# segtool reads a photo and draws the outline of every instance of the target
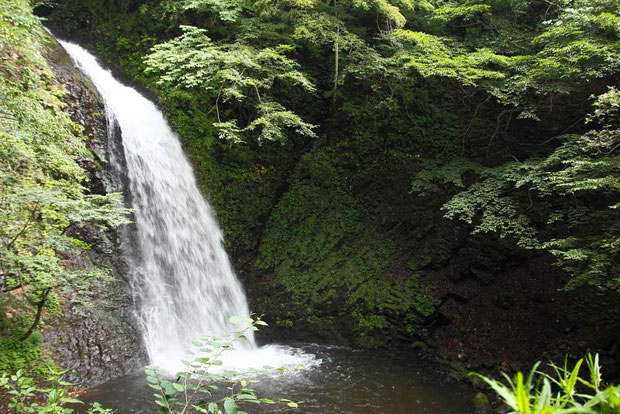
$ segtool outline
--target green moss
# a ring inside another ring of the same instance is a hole
[[[419,315],[427,316],[433,313],[434,307],[421,293],[418,275],[412,275],[404,280],[388,277],[398,249],[394,241],[376,236],[371,223],[366,222],[357,201],[343,184],[342,176],[345,172],[338,167],[338,154],[328,148],[311,152],[302,158],[289,190],[274,208],[262,239],[256,264],[256,268],[274,272],[274,286],[281,286],[290,293],[293,306],[314,317],[319,316],[323,325],[329,327],[334,317],[352,321],[351,331],[344,334],[358,344],[368,346],[382,345],[387,340],[383,332],[391,327],[390,317],[403,317],[411,330],[416,325]],[[327,336],[329,328],[322,328],[321,333]]]
[[[19,369],[28,368],[33,368],[38,367],[40,370],[42,334],[36,332],[23,342],[12,338],[4,338],[0,339],[0,372],[14,372]]]
[[[4,297],[0,297],[0,373],[5,372],[14,372],[19,369],[34,369],[40,366],[43,360],[42,353],[42,335],[38,332],[34,332],[30,337],[23,341],[19,339],[26,331],[31,321],[28,315],[24,314],[21,310],[25,305],[22,300],[9,296]]]
[[[97,195],[89,194],[85,172],[77,160],[93,158],[86,144],[83,127],[73,122],[66,111],[65,90],[46,59],[62,64],[70,62],[60,47],[44,30],[39,19],[33,16],[31,2],[27,0],[11,0],[0,3],[0,61],[9,63],[0,67],[0,178],[3,194],[0,206],[0,226],[3,239],[11,241],[3,243],[0,253],[2,268],[0,285],[0,372],[11,372],[17,369],[42,370],[47,361],[42,349],[41,326],[61,320],[67,307],[67,297],[79,291],[86,273],[95,275],[98,262],[85,266],[92,270],[80,272],[78,254],[90,248],[88,243],[70,235],[78,233],[77,228],[91,224],[105,230],[129,222],[124,216],[129,212],[120,208],[120,194]]]
[[[477,412],[481,413],[485,413],[490,412],[491,408],[490,402],[488,398],[484,393],[480,392],[479,392],[473,397],[473,402]]]

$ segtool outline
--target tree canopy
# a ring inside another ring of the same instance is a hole
[[[442,208],[446,218],[468,222],[472,233],[491,233],[514,242],[521,249],[546,250],[555,256],[558,264],[571,275],[570,288],[584,283],[620,290],[617,262],[618,240],[618,90],[612,86],[620,65],[620,21],[618,5],[614,0],[513,1],[509,0],[359,1],[241,1],[185,0],[170,2],[165,8],[173,23],[191,22],[196,26],[180,26],[182,35],[154,46],[146,60],[146,73],[157,75],[158,84],[181,89],[200,89],[215,108],[220,137],[240,143],[252,139],[285,143],[292,133],[314,139],[317,134],[344,135],[351,132],[333,132],[332,122],[363,123],[378,135],[395,134],[410,142],[403,147],[424,150],[422,166],[411,178],[411,191],[425,198],[449,191],[452,195]],[[446,107],[434,110],[456,113],[455,123],[442,132],[431,116],[410,113],[412,105],[437,106],[437,102],[419,93],[423,81],[427,85],[445,84]],[[368,123],[366,106],[372,107],[384,117]],[[329,108],[309,111],[304,99]],[[364,90],[373,94],[365,102]]]

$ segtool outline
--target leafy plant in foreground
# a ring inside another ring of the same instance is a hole
[[[549,364],[554,374],[549,374],[538,370],[540,362],[536,363],[527,376],[519,372],[511,378],[503,372],[506,383],[492,379],[477,373],[469,374],[481,379],[512,409],[511,413],[520,414],[548,414],[589,413],[615,414],[620,413],[620,387],[611,385],[603,389],[599,359],[598,354],[594,355],[588,354],[585,359],[580,359],[571,369],[566,359],[563,366]],[[580,370],[585,360],[588,371],[588,377],[580,376]]]
[[[66,406],[70,404],[84,404],[81,400],[72,397],[68,395],[68,387],[75,385],[75,384],[63,380],[63,376],[67,371],[62,371],[51,365],[47,379],[48,387],[42,387],[38,385],[35,379],[24,374],[23,370],[19,370],[10,376],[4,373],[0,376],[0,390],[5,390],[9,397],[7,407],[12,413],[65,414],[69,414],[75,412],[75,410]],[[94,403],[87,411],[88,414],[112,414],[111,410],[105,409],[98,403]]]
[[[234,343],[248,340],[246,336],[248,332],[258,330],[257,325],[267,326],[260,318],[254,319],[247,317],[240,318],[233,315],[229,321],[239,327],[232,332],[218,336],[208,335],[193,342],[194,350],[187,352],[194,357],[192,361],[182,361],[188,371],[176,373],[175,379],[168,379],[165,373],[150,367],[145,370],[148,386],[155,390],[155,403],[161,407],[160,412],[171,414],[200,413],[223,414],[248,414],[238,409],[241,404],[273,404],[280,403],[292,408],[297,408],[299,403],[286,399],[273,400],[259,397],[249,384],[259,382],[253,378],[259,375],[268,375],[277,372],[284,372],[285,368],[274,368],[266,366],[262,369],[250,369],[244,372],[228,371],[221,373],[213,372],[213,368],[224,365],[221,358],[224,353],[235,349]],[[220,391],[221,384],[227,384],[226,388]],[[301,369],[298,365],[295,369]]]

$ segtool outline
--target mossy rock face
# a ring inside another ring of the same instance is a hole
[[[84,241],[83,245],[69,252],[64,252],[65,259],[75,269],[104,269],[105,276],[90,279],[76,280],[74,285],[68,286],[60,292],[59,303],[54,312],[54,316],[48,318],[43,337],[44,348],[53,348],[50,357],[60,365],[72,369],[66,378],[84,385],[94,385],[140,367],[145,361],[138,328],[133,315],[133,301],[128,278],[128,268],[120,247],[120,231],[102,231],[92,226],[71,230],[72,237]],[[118,151],[119,142],[109,142],[104,105],[94,85],[74,67],[71,59],[55,39],[45,36],[41,45],[43,53],[55,77],[49,81],[62,88],[66,111],[73,121],[83,127],[92,158],[80,159],[80,165],[88,175],[88,192],[99,194],[122,190],[123,183],[116,179],[109,163],[110,151]]]
[[[2,68],[0,113],[18,115],[9,127],[2,126],[3,151],[10,147],[19,151],[4,153],[3,179],[8,194],[15,194],[13,200],[28,199],[29,195],[57,188],[42,204],[49,203],[50,208],[23,206],[15,201],[2,207],[3,223],[20,220],[21,211],[29,211],[30,217],[11,242],[21,247],[3,253],[2,260],[12,256],[37,258],[36,270],[23,266],[7,273],[21,276],[18,284],[3,278],[3,291],[0,295],[0,371],[9,373],[22,368],[36,376],[45,373],[48,363],[71,369],[66,378],[86,386],[102,382],[136,368],[143,363],[139,336],[132,322],[133,304],[125,265],[119,247],[119,234],[114,231],[105,232],[95,224],[77,225],[70,213],[77,211],[62,203],[81,199],[78,194],[107,194],[114,191],[107,163],[108,143],[104,107],[93,85],[73,67],[72,61],[57,41],[47,34],[31,11],[31,2],[24,0],[11,0],[0,3],[0,60],[10,62]],[[20,158],[19,148],[26,148],[37,156],[23,158],[22,168],[4,168]],[[41,318],[35,315],[37,302],[41,304]],[[41,230],[28,236],[28,230],[39,226]],[[47,292],[42,297],[37,294],[39,288]],[[8,170],[15,172],[12,176],[4,174]]]
[[[413,273],[405,277],[389,277],[390,270],[396,259],[398,248],[394,241],[374,235],[372,224],[366,222],[356,199],[347,189],[342,178],[345,173],[338,166],[338,154],[329,149],[319,149],[305,155],[296,169],[287,192],[273,209],[261,240],[256,268],[272,275],[270,286],[275,290],[279,289],[289,294],[291,306],[286,317],[271,315],[283,320],[295,319],[325,339],[370,347],[385,345],[391,338],[392,321],[400,319],[407,330],[415,330],[419,314],[432,314],[434,306],[420,294],[419,277]]]
[[[474,396],[473,400],[474,406],[477,413],[482,414],[486,414],[491,413],[491,407],[490,402],[488,398],[484,393],[480,392],[479,392]]]
[[[43,368],[39,365],[42,359],[42,351],[41,347],[42,341],[42,335],[38,332],[36,332],[24,341],[18,340],[12,337],[4,337],[0,339],[0,372],[14,372],[25,367],[29,369]],[[12,313],[0,317],[0,330],[3,331],[8,327],[7,319],[13,318]],[[24,321],[23,328],[27,327],[27,321]],[[10,325],[14,326],[14,321],[10,321]],[[5,303],[0,303],[0,305],[5,305]]]

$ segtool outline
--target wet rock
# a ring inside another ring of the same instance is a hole
[[[439,310],[440,314],[447,320],[450,321],[454,319],[454,315],[458,313],[459,304],[455,299],[449,298],[444,302],[440,305]]]
[[[470,272],[474,275],[486,285],[492,284],[495,279],[495,275],[491,273],[478,268],[471,268]]]
[[[491,413],[491,405],[489,399],[484,393],[480,392],[474,396],[473,401],[474,406],[477,413],[482,414],[487,414]]]
[[[461,280],[467,276],[468,269],[472,262],[472,259],[466,253],[458,252],[462,254],[458,254],[451,262],[447,274],[448,278],[453,282],[457,282]]]
[[[497,297],[495,298],[494,303],[497,307],[504,310],[508,310],[512,308],[517,305],[517,298],[509,292],[505,291],[501,291],[497,293]]]
[[[145,358],[138,328],[133,315],[133,300],[128,276],[128,266],[121,251],[121,230],[105,232],[94,226],[70,229],[70,235],[88,243],[90,247],[71,249],[58,253],[64,263],[78,274],[65,291],[60,291],[61,316],[49,321],[44,333],[44,341],[53,351],[54,360],[63,367],[71,369],[67,379],[83,386],[91,386],[134,370],[144,365]],[[62,47],[53,38],[47,37],[44,52],[57,80],[63,86],[65,93],[66,111],[73,121],[83,126],[92,157],[77,160],[88,176],[87,191],[93,194],[106,194],[123,188],[110,168],[109,158],[112,152],[118,157],[118,143],[109,142],[107,123],[104,106],[93,84],[73,67],[71,60]],[[106,269],[107,275],[92,276],[87,272],[96,269]]]

